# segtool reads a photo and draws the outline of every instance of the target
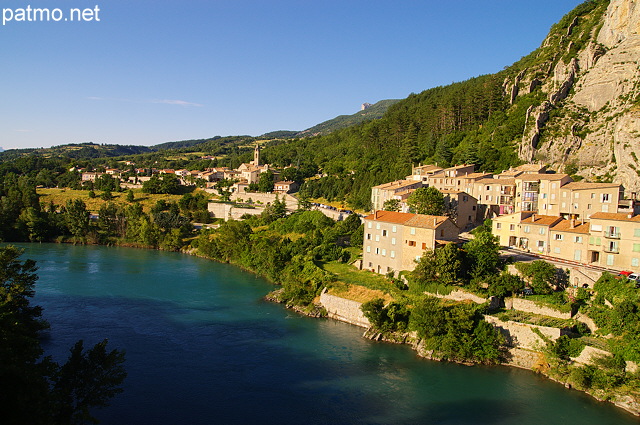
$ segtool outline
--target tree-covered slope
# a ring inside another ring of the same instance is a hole
[[[585,137],[593,131],[588,125],[593,119],[593,112],[571,103],[570,99],[581,76],[578,65],[584,62],[585,69],[607,53],[607,49],[595,40],[603,25],[607,28],[607,17],[611,8],[609,0],[590,0],[578,6],[553,26],[540,48],[500,72],[441,87],[431,88],[393,104],[381,119],[367,122],[325,135],[275,144],[264,152],[265,159],[282,165],[308,162],[318,166],[326,176],[306,184],[305,190],[312,196],[323,196],[330,199],[343,199],[353,207],[367,209],[371,185],[401,178],[409,173],[412,164],[427,163],[449,166],[458,163],[475,163],[480,170],[497,172],[522,162],[539,160],[558,170],[563,168],[565,161],[549,155],[558,139],[570,133],[573,137]],[[597,160],[607,162],[612,157],[610,148],[607,154],[598,154]],[[613,0],[612,3],[625,4],[629,0]],[[628,109],[619,114],[629,114]],[[609,114],[604,120],[612,120]]]

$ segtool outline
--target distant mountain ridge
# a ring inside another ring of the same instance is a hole
[[[323,122],[296,134],[296,137],[304,137],[321,135],[325,135],[337,130],[353,126],[368,120],[377,119],[381,118],[390,106],[400,101],[400,99],[389,99],[385,100],[381,100],[367,108],[350,115],[340,115],[332,119]]]

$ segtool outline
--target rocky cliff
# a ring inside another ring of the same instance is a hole
[[[594,0],[581,5],[552,28],[540,49],[514,66],[513,77],[505,81],[505,95],[510,96],[512,103],[525,96],[536,96],[536,101],[527,110],[525,130],[519,148],[519,157],[525,161],[538,160],[549,164],[557,170],[579,175],[597,181],[615,181],[623,184],[628,194],[640,191],[640,40],[640,4],[634,0],[620,0],[602,1]]]

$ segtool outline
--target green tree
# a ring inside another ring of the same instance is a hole
[[[67,361],[57,372],[53,389],[55,419],[56,423],[67,424],[83,424],[89,422],[97,423],[96,419],[90,413],[90,408],[107,406],[110,399],[123,391],[121,385],[127,375],[123,365],[125,360],[124,352],[117,350],[107,351],[107,341],[106,339],[85,352],[82,339],[75,344]]]
[[[122,391],[121,385],[126,375],[123,366],[124,354],[118,350],[106,351],[106,340],[84,353],[82,341],[73,346],[71,358],[61,367],[48,357],[41,358],[43,351],[40,344],[40,333],[50,326],[42,318],[42,309],[38,306],[32,306],[29,301],[35,293],[35,284],[38,278],[36,263],[32,260],[19,261],[21,251],[13,246],[0,248],[0,408],[2,412],[2,423],[10,425],[16,424],[77,424],[98,421],[90,415],[89,408],[106,406],[112,396]]]
[[[443,214],[444,208],[444,195],[434,187],[428,187],[426,188],[418,188],[408,197],[407,202],[411,212],[418,214],[434,215],[439,216]]]
[[[75,199],[73,200],[68,200],[65,206],[65,221],[71,235],[78,240],[84,240],[89,230],[89,213],[84,202],[80,199]]]
[[[400,210],[400,201],[397,199],[388,199],[390,200],[386,200],[383,204],[383,210],[386,211],[392,211],[399,212]]]
[[[467,264],[470,269],[470,273],[473,278],[482,278],[494,275],[498,270],[501,264],[500,259],[500,247],[498,243],[498,238],[487,232],[480,232],[470,241],[464,245],[468,260]]]
[[[127,202],[132,203],[135,201],[135,196],[133,191],[131,190],[130,189],[127,193],[127,199],[126,197]]]
[[[274,183],[275,183],[273,171],[268,170],[260,174],[258,184],[258,190],[265,193],[272,192],[274,188]]]

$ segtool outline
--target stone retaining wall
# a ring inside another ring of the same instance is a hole
[[[522,348],[530,350],[539,350],[547,344],[533,329],[537,329],[541,333],[547,338],[554,340],[558,339],[562,334],[562,330],[557,328],[548,327],[533,325],[510,321],[503,321],[493,316],[485,315],[484,317],[487,322],[495,326],[505,337],[508,344],[514,347]]]
[[[572,317],[570,312],[564,313],[549,307],[542,306],[532,301],[521,298],[505,298],[505,308],[538,314],[561,319],[571,319]]]
[[[208,211],[216,218],[222,218],[226,221],[230,219],[238,220],[245,214],[255,215],[259,215],[263,212],[264,208],[254,208],[238,207],[231,204],[212,202],[208,203]]]
[[[322,292],[320,298],[320,303],[327,311],[328,317],[362,327],[369,328],[371,324],[361,311],[361,307],[362,303],[331,295],[327,293],[326,287]]]

